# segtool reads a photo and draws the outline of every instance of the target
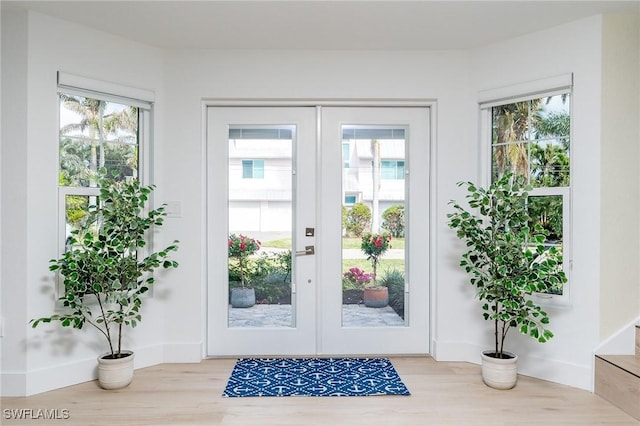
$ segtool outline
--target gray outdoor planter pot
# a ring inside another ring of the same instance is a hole
[[[255,290],[252,288],[232,288],[231,291],[230,303],[233,308],[245,308],[252,307],[255,303]]]

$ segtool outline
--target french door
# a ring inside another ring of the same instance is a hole
[[[279,107],[212,106],[207,109],[206,159],[207,179],[207,355],[216,356],[383,354],[423,354],[429,352],[429,109],[425,107],[343,107],[339,106]],[[360,246],[369,234],[374,247],[382,241],[375,236],[382,235],[390,246],[374,259]],[[365,287],[384,288],[387,297],[370,303],[365,299]],[[246,291],[252,292],[246,305]]]

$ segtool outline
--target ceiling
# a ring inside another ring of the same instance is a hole
[[[266,0],[204,1],[107,1],[95,0],[73,1],[11,1],[3,0],[2,9],[26,8],[72,22],[78,23],[148,45],[171,49],[317,49],[346,50],[469,49],[569,22],[600,13],[640,13],[640,0],[626,1],[506,1],[460,0],[438,1],[421,0],[405,1],[396,0],[368,1],[364,0],[322,1],[305,0],[277,1]]]

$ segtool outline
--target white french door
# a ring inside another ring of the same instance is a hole
[[[211,356],[382,354],[426,354],[429,350],[429,112],[428,107],[256,107],[230,106],[207,108],[207,247],[208,309],[207,354]],[[391,248],[381,256],[377,270],[360,248],[361,234],[392,232]],[[388,287],[388,304],[381,307],[365,305],[360,295],[363,287],[374,284]],[[230,234],[245,241],[259,241],[260,248],[249,255],[243,263],[229,255]],[[232,289],[244,286],[254,288],[256,303],[249,307],[236,307],[230,304]],[[360,281],[345,276],[350,270],[362,272]],[[354,212],[359,209],[369,210],[369,219],[358,217]]]

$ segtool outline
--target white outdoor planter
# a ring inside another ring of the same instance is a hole
[[[485,384],[492,388],[505,390],[513,388],[516,384],[517,380],[517,355],[504,351],[503,354],[511,358],[495,358],[488,355],[494,353],[493,349],[482,352],[482,377]]]
[[[98,380],[101,387],[107,390],[124,388],[130,384],[133,378],[134,372],[134,353],[131,351],[122,351],[122,354],[129,354],[123,358],[112,359],[104,358],[106,355],[110,355],[110,352],[103,354],[98,357]]]

